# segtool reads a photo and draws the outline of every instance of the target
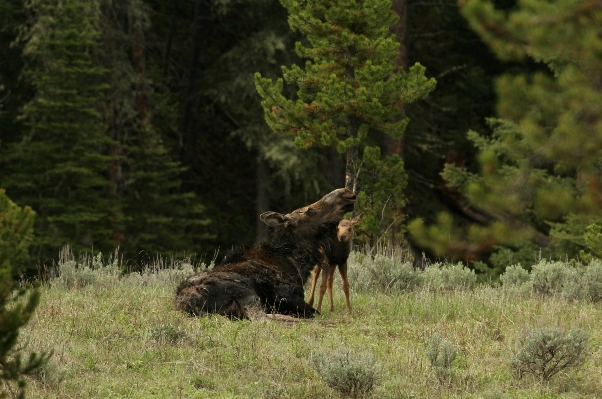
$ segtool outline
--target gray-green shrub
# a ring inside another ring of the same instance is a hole
[[[430,290],[441,291],[448,291],[463,290],[473,288],[477,281],[477,277],[474,271],[466,267],[460,262],[459,263],[450,265],[444,265],[440,263],[436,263],[431,266],[426,268],[423,273],[423,283],[426,288]]]
[[[572,300],[578,300],[587,299],[587,294],[584,288],[584,280],[582,270],[573,267],[567,266],[565,272],[562,284],[561,292],[564,299],[571,301]]]
[[[52,285],[58,285],[68,289],[81,288],[89,285],[100,284],[108,285],[117,281],[121,273],[117,260],[117,252],[107,260],[105,261],[100,252],[94,256],[83,254],[77,260],[67,244],[59,251],[58,276],[50,281]]]
[[[513,289],[523,289],[528,283],[530,279],[529,272],[523,268],[520,264],[512,265],[506,268],[505,272],[500,276],[500,281],[504,288]]]
[[[347,263],[350,265],[348,274],[350,283],[353,288],[361,291],[382,292],[391,292],[403,290],[411,290],[421,285],[421,272],[414,269],[411,263],[393,256],[377,255],[373,257],[356,252],[352,252]]]
[[[584,287],[584,291],[586,294],[588,299],[594,302],[602,302],[602,261],[598,259],[594,259],[587,267],[583,274]]]
[[[457,356],[458,352],[454,345],[447,339],[442,337],[439,333],[435,333],[428,339],[426,347],[426,355],[429,360],[434,373],[440,383],[448,382],[453,375],[453,363]]]
[[[532,287],[534,292],[545,295],[552,295],[561,293],[567,274],[568,269],[566,264],[562,262],[554,262],[543,260],[532,267],[531,276]]]
[[[328,386],[344,395],[355,397],[361,397],[366,395],[371,391],[381,375],[381,368],[377,363],[375,358],[372,354],[365,352],[359,352],[355,353],[346,348],[342,347],[335,351],[314,350],[311,354],[311,360],[320,377]]]
[[[571,330],[566,334],[557,328],[536,328],[528,331],[519,339],[517,347],[510,362],[510,368],[520,379],[525,373],[530,373],[547,382],[559,372],[571,368],[577,368],[585,363],[588,352],[588,336],[585,332],[575,329]]]

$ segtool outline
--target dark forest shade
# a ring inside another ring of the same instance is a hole
[[[77,28],[69,39],[82,67],[68,75],[42,62],[68,56],[54,44],[45,54],[25,55],[28,36],[15,40],[21,30],[30,31],[46,13],[59,12],[56,1],[36,0],[28,13],[20,0],[0,0],[0,184],[18,205],[31,205],[38,213],[34,259],[44,261],[57,256],[59,245],[68,241],[78,250],[112,251],[118,242],[128,259],[137,259],[139,255],[160,253],[212,255],[235,245],[254,242],[259,214],[268,208],[284,213],[342,184],[345,160],[334,148],[295,149],[292,136],[274,135],[266,125],[254,83],[253,72],[274,79],[281,75],[280,65],[304,64],[294,52],[294,42],[304,39],[287,25],[287,10],[276,0],[251,0],[236,4],[179,0],[175,2],[120,0],[109,3],[88,1],[84,11],[78,4],[62,3],[73,15],[51,29],[66,33],[70,24]],[[420,62],[439,83],[427,100],[406,105],[403,112],[411,120],[401,141],[388,142],[386,136],[370,130],[366,145],[380,147],[384,156],[394,153],[403,159],[408,181],[400,198],[399,220],[421,217],[430,224],[440,210],[453,210],[453,224],[462,225],[473,220],[469,208],[458,206],[456,193],[447,189],[439,174],[447,160],[476,171],[479,165],[464,132],[471,130],[486,132],[485,118],[494,114],[493,77],[507,70],[520,71],[533,65],[525,62],[500,63],[461,17],[456,1],[448,0],[436,4],[415,0],[399,1],[389,5],[400,18],[392,33],[403,40],[395,56],[395,68]],[[82,125],[43,136],[31,134],[54,119],[62,121],[48,106],[74,107],[64,115]],[[50,84],[52,89],[82,90],[74,101],[64,96],[34,107],[35,102],[53,92],[40,92],[36,85]],[[295,89],[284,87],[287,99],[295,97]],[[358,242],[372,240],[358,230]],[[74,178],[58,179],[66,169]],[[396,232],[396,242],[401,242],[402,225]],[[84,52],[75,49],[87,40]],[[48,29],[42,39],[53,37]],[[86,154],[75,155],[74,147]]]

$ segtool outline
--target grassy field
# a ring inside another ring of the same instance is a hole
[[[346,315],[340,280],[335,281],[335,309],[314,319],[295,322],[269,321],[231,321],[222,317],[191,318],[173,309],[175,285],[192,270],[167,270],[120,276],[115,268],[105,267],[97,270],[64,268],[62,276],[43,286],[42,301],[34,317],[21,336],[28,349],[53,351],[53,357],[41,373],[28,377],[27,398],[339,398],[340,394],[327,386],[316,370],[314,359],[321,352],[346,351],[359,358],[364,354],[373,355],[380,370],[379,378],[368,396],[381,398],[602,398],[602,310],[600,304],[584,301],[569,301],[559,296],[521,294],[498,287],[478,286],[469,289],[435,290],[425,287],[409,291],[376,289],[370,292],[370,284],[362,281],[361,262],[350,263],[353,314]],[[579,328],[590,336],[587,362],[579,369],[560,373],[546,384],[528,374],[519,380],[507,365],[520,337],[528,328],[559,327],[564,330]],[[426,355],[427,342],[435,333],[452,342],[459,353],[451,368],[451,377],[445,381],[437,378]]]

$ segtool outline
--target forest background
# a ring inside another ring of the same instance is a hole
[[[236,245],[251,243],[267,234],[257,215],[268,210],[287,212],[312,201],[345,183],[345,158],[332,147],[297,149],[292,137],[274,134],[266,124],[252,74],[280,78],[282,65],[303,64],[294,51],[294,43],[304,39],[288,27],[286,9],[276,0],[175,0],[171,2],[132,0],[28,0],[0,0],[0,185],[18,206],[31,206],[37,214],[31,264],[51,263],[66,241],[77,251],[112,252],[118,245],[123,258],[133,265],[145,257],[195,255],[209,258]],[[386,155],[396,154],[403,160],[407,179],[396,197],[401,213],[392,217],[396,225],[381,219],[381,235],[371,236],[359,230],[358,243],[411,246],[418,259],[424,256],[468,261],[479,270],[498,275],[506,265],[522,261],[528,266],[541,256],[576,257],[585,246],[585,225],[596,221],[599,180],[599,108],[579,108],[588,99],[595,104],[600,92],[599,43],[595,21],[600,12],[598,2],[566,1],[563,9],[532,0],[519,7],[513,0],[499,0],[494,2],[439,0],[394,0],[391,7],[399,18],[390,30],[400,43],[395,68],[407,69],[418,61],[438,84],[426,99],[402,107],[401,111],[410,121],[401,140],[393,140],[373,132],[369,139]],[[548,149],[545,144],[555,134],[552,126],[561,126],[565,140]],[[541,31],[564,25],[571,32],[555,32],[543,43]],[[568,39],[591,43],[592,49],[580,47]],[[578,120],[570,127],[561,123],[572,118]],[[569,85],[575,93],[561,96]]]

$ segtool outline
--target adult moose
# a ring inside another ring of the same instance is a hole
[[[198,273],[185,279],[177,289],[175,303],[177,309],[199,316],[215,313],[234,318],[256,318],[267,313],[277,313],[303,317],[313,317],[317,311],[305,302],[303,286],[314,267],[322,257],[321,249],[328,245],[327,237],[335,234],[334,229],[346,213],[353,210],[356,197],[352,191],[343,188],[335,190],[316,202],[285,215],[275,212],[265,212],[259,218],[270,227],[269,238],[248,248],[237,251],[227,256],[220,265],[211,270]]]

